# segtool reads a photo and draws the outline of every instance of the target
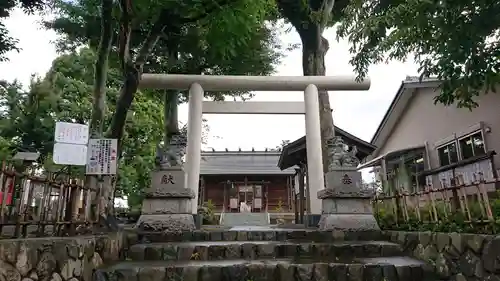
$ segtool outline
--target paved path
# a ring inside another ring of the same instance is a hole
[[[222,225],[227,226],[233,227],[240,226],[270,226],[269,217],[269,213],[256,213],[244,212],[242,213],[226,213],[222,214],[221,223]]]

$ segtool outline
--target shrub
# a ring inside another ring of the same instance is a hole
[[[208,225],[217,225],[218,223],[217,217],[215,214],[215,206],[212,201],[213,200],[209,200],[203,204],[199,209],[198,207],[198,214],[202,216],[203,220],[203,224]]]

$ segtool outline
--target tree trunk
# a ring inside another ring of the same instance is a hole
[[[134,63],[130,55],[131,25],[132,20],[131,15],[132,7],[131,9],[132,2],[129,0],[122,0],[120,3],[122,14],[119,44],[119,53],[122,64],[122,71],[124,78],[117,103],[108,132],[106,133],[107,137],[118,140],[118,156],[121,157],[121,148],[123,135],[128,111],[133,101],[135,94],[138,89],[143,67],[146,62],[147,58],[153,49],[165,27],[163,22],[165,11],[163,11],[153,26],[148,36],[142,45]],[[113,207],[112,196],[114,193],[115,184],[112,183],[111,177],[107,176],[102,186],[107,186],[101,192],[100,196],[101,198],[99,214],[102,218],[104,214],[108,226],[117,222],[110,216],[109,218],[105,215],[111,214]]]
[[[115,111],[113,115],[111,123],[106,136],[118,140],[118,156],[121,157],[121,145],[128,111],[133,101],[136,92],[137,92],[144,66],[148,57],[153,50],[160,37],[164,34],[164,30],[169,31],[171,35],[173,30],[179,30],[183,24],[192,23],[206,17],[209,13],[208,11],[219,9],[223,3],[217,3],[208,8],[206,12],[192,18],[181,18],[177,15],[173,14],[171,10],[163,9],[151,29],[149,33],[138,52],[135,61],[131,58],[130,45],[132,26],[132,0],[119,0],[121,12],[119,46],[119,56],[121,60],[122,68],[124,79],[120,92]],[[109,197],[113,194],[113,190],[109,190],[102,196]],[[168,52],[173,52],[177,55],[178,51],[176,49]],[[173,25],[167,27],[166,24],[174,22]],[[173,97],[178,99],[178,94]],[[109,205],[109,200],[107,206]]]
[[[175,90],[165,90],[164,103],[164,151],[168,148],[172,134],[175,134],[179,132],[178,119],[178,99],[179,91]]]
[[[127,113],[133,101],[136,92],[138,88],[144,64],[157,42],[165,27],[164,21],[166,12],[162,11],[160,16],[153,26],[148,36],[142,45],[139,51],[135,62],[131,60],[129,47],[131,32],[131,19],[127,20],[128,16],[124,15],[125,20],[122,24],[122,28],[120,41],[120,54],[122,62],[122,69],[124,77],[124,81],[122,85],[116,107],[108,133],[109,138],[118,139],[118,151],[120,156],[122,138],[126,121]],[[129,1],[121,1],[125,4],[127,3],[130,5]],[[124,7],[122,12],[128,9]]]
[[[303,72],[304,76],[326,76],[325,60],[325,56],[329,48],[329,43],[323,36],[319,35],[319,41],[316,36],[306,36],[302,34],[310,33],[306,31],[304,32],[300,32],[303,44],[303,56],[302,60],[303,66]],[[329,159],[328,152],[327,141],[335,136],[333,120],[328,91],[319,91],[320,123],[321,133],[322,149],[323,169],[324,173],[328,172],[328,168],[331,159]],[[314,44],[314,42],[318,42],[318,44]]]
[[[126,72],[123,84],[121,88],[115,111],[113,115],[112,120],[108,134],[109,137],[118,140],[118,146],[119,156],[121,153],[121,144],[128,111],[133,101],[134,97],[139,85],[140,75],[142,74],[139,70],[135,68],[133,64],[127,64],[126,68]]]
[[[179,133],[178,116],[178,112],[179,90],[165,90],[164,103],[164,145],[163,149],[165,153],[168,149],[172,135]],[[169,69],[173,69],[177,62],[178,58],[178,54],[177,47],[172,44],[168,50],[169,54],[168,59]]]
[[[100,138],[103,136],[105,109],[106,111],[106,87],[109,53],[111,48],[113,28],[112,23],[112,18],[113,0],[102,0],[101,34],[97,57],[95,64],[92,117],[91,116],[90,127],[92,138]],[[99,184],[96,176],[87,176],[87,182],[90,187],[97,191],[96,200],[91,204],[99,206],[97,211],[99,215],[100,220],[105,219],[107,214],[107,203],[102,202],[106,202],[107,194],[111,188],[111,185],[106,185],[106,181],[102,182]]]
[[[98,50],[97,59],[95,63],[94,76],[93,99],[93,103],[92,116],[90,126],[93,138],[98,138],[102,137],[104,126],[104,119],[106,107],[106,88],[108,64],[108,60],[112,42],[112,34],[113,30],[112,23],[112,18],[113,0],[102,0],[102,11],[101,34],[100,42]]]

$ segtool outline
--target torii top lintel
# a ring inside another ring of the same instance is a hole
[[[192,84],[196,83],[200,84],[205,91],[232,91],[236,90],[247,91],[304,91],[307,86],[313,84],[320,90],[341,91],[349,91],[368,90],[370,87],[370,79],[366,78],[362,81],[358,82],[354,76],[222,76],[200,75],[164,74],[142,74],[139,88],[166,89],[186,90],[190,88]]]

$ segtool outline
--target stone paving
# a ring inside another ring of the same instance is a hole
[[[129,248],[126,260],[95,271],[94,281],[244,281],[398,281],[435,281],[432,270],[423,262],[405,256],[399,244],[383,241],[382,233],[375,231],[351,232],[307,230],[290,230],[275,228],[254,228],[249,227],[245,230],[231,231],[226,230],[216,231],[199,231],[179,233],[141,233],[138,237],[138,243]]]
[[[222,218],[221,221],[221,225],[229,227],[242,226],[253,226],[270,227],[269,214],[265,212],[263,213],[256,213],[246,212],[248,213],[242,212],[244,213],[225,213],[221,214]]]

